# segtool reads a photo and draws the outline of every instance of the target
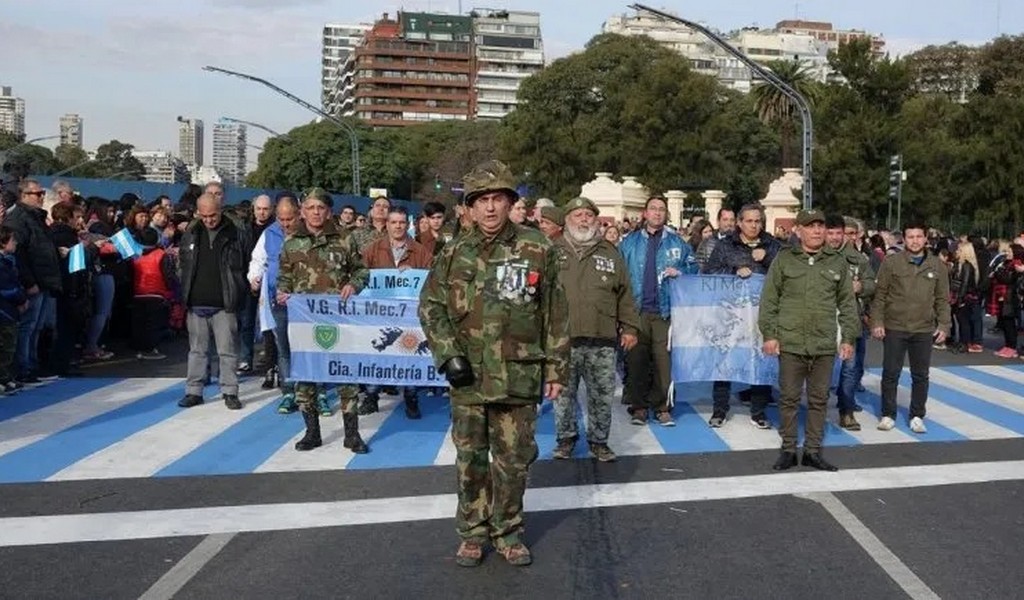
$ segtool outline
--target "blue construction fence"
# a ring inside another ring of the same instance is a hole
[[[58,179],[68,182],[77,193],[84,197],[94,196],[116,201],[123,193],[135,193],[147,204],[162,195],[168,196],[176,204],[187,188],[187,184],[171,184],[154,182],[44,176],[31,176],[47,189]],[[261,194],[266,194],[273,198],[278,193],[286,190],[279,189],[238,187],[225,185],[225,204],[236,204],[244,200],[251,200]],[[367,197],[336,193],[332,193],[334,211],[339,212],[341,207],[349,204],[355,207],[358,212],[366,214],[372,201]],[[404,207],[413,216],[418,216],[421,208],[420,202],[391,198],[392,204]]]

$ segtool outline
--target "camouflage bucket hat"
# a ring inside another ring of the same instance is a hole
[[[516,201],[518,197],[515,178],[510,168],[502,162],[495,160],[490,160],[478,165],[463,177],[464,198],[463,202],[467,206],[471,206],[474,200],[485,193],[497,191],[504,191],[510,194],[512,202]]]

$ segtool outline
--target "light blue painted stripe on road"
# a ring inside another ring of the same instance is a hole
[[[702,383],[684,383],[675,385],[675,405],[672,409],[672,415],[676,422],[676,427],[664,427],[657,423],[651,411],[647,411],[651,420],[648,425],[655,438],[667,454],[681,454],[730,451],[730,447],[714,432],[691,405],[703,392],[706,397],[708,386]],[[612,410],[618,410],[617,406]]]
[[[236,423],[183,457],[156,473],[157,477],[177,476],[251,473],[293,437],[305,429],[301,414],[297,412],[289,415],[277,414],[278,398]]]
[[[433,466],[435,457],[443,444],[451,422],[449,402],[446,398],[427,396],[421,392],[418,396],[422,418],[418,420],[411,420],[405,415],[404,400],[395,408],[376,432],[367,442],[372,451],[367,454],[354,455],[348,464],[347,469],[370,469]]]
[[[63,379],[41,386],[33,388],[26,388],[13,395],[0,399],[0,421],[16,418],[35,411],[117,383],[121,378],[93,378],[84,377]]]
[[[848,446],[862,445],[862,442],[831,421],[826,416],[824,432],[822,443],[823,447]],[[802,447],[805,441],[805,432],[807,412],[806,404],[802,401],[798,409],[798,446]],[[776,431],[780,429],[781,419],[778,405],[769,405],[765,411],[766,416]],[[831,396],[828,401],[833,402]]]
[[[909,429],[909,403],[911,382],[908,369],[903,369],[897,390],[897,408],[896,429],[908,434],[921,441],[930,442],[942,442],[965,441],[969,438],[950,428],[926,417],[926,424],[928,432],[924,434],[916,434]],[[881,417],[882,413],[881,407],[882,403],[880,393],[869,390],[865,392],[858,392],[856,396],[874,404],[875,414]],[[929,394],[947,404],[951,404],[944,398],[940,398],[935,395],[936,387],[933,382],[929,387]],[[879,376],[879,385],[881,385],[881,368],[873,368],[866,371]],[[862,426],[876,426],[878,423],[862,423]],[[902,404],[898,403],[900,398],[904,399]]]
[[[929,388],[929,395],[944,403],[969,413],[975,416],[1020,434],[1024,436],[1024,414],[1015,411],[946,386],[930,381]],[[983,383],[980,377],[982,373],[975,375],[962,375],[978,383]],[[911,377],[905,372],[901,377],[901,383],[909,386]],[[930,434],[933,421],[925,419],[929,429]],[[1011,393],[1020,393],[1018,390]]]
[[[980,384],[1017,396],[1024,396],[1024,385],[998,376],[994,374],[964,366],[958,367],[945,367],[942,370],[971,381]],[[997,365],[1003,368],[1004,365]]]
[[[39,481],[45,479],[94,453],[172,416],[181,410],[175,403],[184,394],[184,384],[176,384],[122,407],[97,416],[49,436],[25,447],[0,457],[0,482],[6,483]]]

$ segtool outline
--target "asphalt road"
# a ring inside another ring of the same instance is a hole
[[[1024,590],[1024,481],[1024,438],[1019,438],[922,444],[900,443],[830,448],[827,456],[843,468],[834,475],[799,469],[781,475],[768,471],[776,452],[765,450],[627,457],[608,465],[585,459],[563,462],[541,461],[531,471],[526,538],[536,557],[532,567],[515,569],[494,553],[477,570],[454,565],[454,468],[447,466],[398,469],[68,481],[0,485],[0,598],[529,598],[927,598],[1014,599]],[[185,346],[181,340],[164,348],[173,359],[141,363],[133,358],[85,367],[91,377],[182,377]],[[990,356],[934,353],[935,366],[1008,363]],[[868,366],[879,366],[878,344],[871,344]],[[316,452],[346,452],[335,443]]]

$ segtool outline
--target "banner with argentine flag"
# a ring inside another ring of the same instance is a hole
[[[762,351],[763,340],[757,325],[759,305],[764,276],[754,275],[746,279],[724,275],[678,276],[670,281],[672,327],[670,337],[672,376],[673,382],[724,381],[752,384],[776,385],[778,378],[778,362],[776,358],[764,355]]]
[[[110,239],[110,241],[123,259],[127,259],[142,255],[143,251],[141,246],[132,236],[128,229],[124,228],[115,233]]]
[[[299,381],[421,386],[445,386],[446,381],[443,375],[437,372],[418,318],[418,292],[428,272],[422,270],[371,270],[371,284],[358,295],[342,301],[338,295],[292,295],[288,302],[288,333],[291,350],[291,379]]]

